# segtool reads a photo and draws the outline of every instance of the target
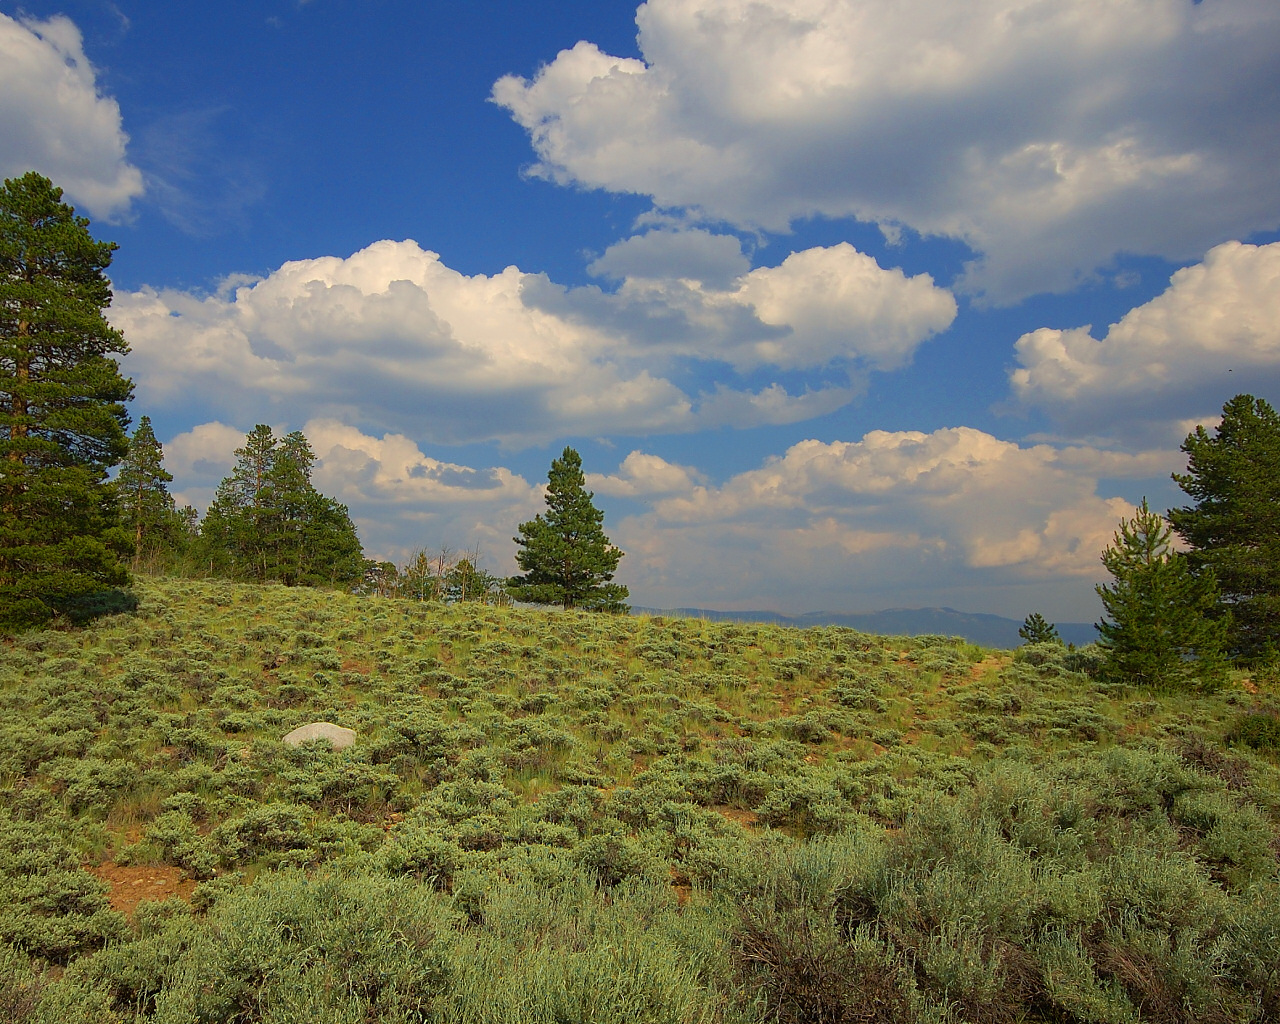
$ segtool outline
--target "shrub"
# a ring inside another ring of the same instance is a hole
[[[123,935],[128,930],[122,916],[111,910],[106,897],[107,886],[82,869],[75,854],[60,835],[46,824],[14,820],[0,811],[0,943],[7,943],[29,954],[65,964],[72,957]]]
[[[1267,708],[1244,713],[1233,723],[1226,736],[1227,741],[1234,744],[1242,744],[1258,750],[1280,750],[1280,712],[1275,709]]]

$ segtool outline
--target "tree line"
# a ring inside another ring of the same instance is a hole
[[[218,576],[291,585],[354,586],[434,600],[517,600],[614,611],[626,611],[627,589],[611,582],[622,552],[610,544],[583,478],[579,454],[568,447],[550,470],[547,513],[519,526],[517,562],[525,574],[501,581],[479,567],[479,557],[427,559],[421,552],[402,567],[367,560],[347,508],[312,485],[316,456],[302,431],[279,437],[262,423],[250,432],[202,520],[192,508],[179,508],[167,487],[173,477],[163,468],[163,449],[147,416],[128,434],[133,383],[121,373],[117,358],[129,352],[126,340],[105,318],[113,294],[106,273],[117,245],[96,240],[53,182],[33,172],[5,181],[0,193],[0,629],[28,628],[93,610],[104,596],[128,589],[130,570]]]

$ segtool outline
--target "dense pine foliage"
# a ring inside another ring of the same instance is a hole
[[[516,599],[525,602],[615,612],[627,610],[628,588],[611,582],[623,553],[611,544],[603,529],[603,513],[593,505],[593,494],[586,490],[580,454],[567,446],[560,457],[551,463],[546,498],[548,512],[518,526],[516,561],[525,574],[509,580],[507,590]]]
[[[1018,632],[1019,637],[1026,643],[1062,643],[1061,638],[1055,625],[1047,621],[1040,613],[1036,612],[1027,616]]]
[[[1101,558],[1115,582],[1097,588],[1108,616],[1099,624],[1100,646],[1107,657],[1107,670],[1113,679],[1156,689],[1167,688],[1213,687],[1220,684],[1227,668],[1222,652],[1228,620],[1215,614],[1221,603],[1212,571],[1193,576],[1186,556],[1172,548],[1170,527],[1160,515],[1151,511],[1144,500],[1133,518],[1122,521],[1111,546],[1105,550]]]
[[[1225,598],[1230,642],[1234,653],[1256,661],[1280,655],[1280,417],[1269,403],[1249,395],[1238,395],[1225,404],[1220,425],[1211,432],[1200,425],[1181,446],[1188,457],[1188,473],[1173,476],[1195,504],[1169,511],[1169,519],[1177,533],[1190,545],[1189,562],[1197,574],[1211,573]]]
[[[62,191],[34,172],[0,186],[0,629],[43,624],[59,613],[71,612],[80,599],[126,583],[129,577],[119,557],[129,551],[129,539],[119,527],[116,497],[105,485],[106,472],[126,453],[128,416],[124,404],[131,395],[132,383],[121,375],[114,357],[128,351],[124,338],[104,318],[113,293],[105,273],[116,245],[93,239],[87,221],[62,201]]]
[[[806,630],[408,601],[275,586],[140,580],[138,613],[109,617],[80,632],[32,631],[0,648],[0,1016],[20,1022],[467,1021],[505,1022],[988,1021],[1269,1021],[1280,1012],[1280,830],[1280,706],[1273,677],[1233,675],[1218,693],[1151,693],[1101,678],[1099,653],[1047,642],[1002,655],[942,637],[878,638],[835,627]],[[116,912],[100,864],[123,870],[183,871],[198,884],[189,897]],[[283,733],[313,719],[357,729],[354,748],[285,747]]]
[[[207,560],[209,574],[259,581],[279,581],[289,585],[350,584],[362,578],[365,570],[362,548],[345,506],[317,491],[310,480],[315,457],[305,436],[297,430],[278,440],[269,426],[258,424],[235,453],[237,462],[231,474],[223,480],[201,525],[195,560],[202,571]]]

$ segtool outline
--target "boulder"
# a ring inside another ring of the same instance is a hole
[[[326,722],[314,722],[296,728],[283,737],[283,743],[296,747],[304,743],[318,739],[328,739],[335,750],[340,750],[352,746],[356,739],[356,731]]]

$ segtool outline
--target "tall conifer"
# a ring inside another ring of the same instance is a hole
[[[515,600],[607,611],[625,611],[628,589],[610,582],[624,553],[612,545],[602,529],[603,513],[593,505],[593,494],[586,490],[579,453],[567,446],[559,459],[553,461],[549,474],[546,514],[518,526],[516,562],[526,574],[508,580],[508,591]]]
[[[212,573],[264,581],[278,580],[290,585],[340,584],[358,581],[365,571],[362,548],[346,506],[319,493],[311,483],[311,471],[316,459],[305,436],[299,431],[277,440],[270,426],[259,424],[250,432],[243,447],[236,450],[237,462],[231,474],[221,482],[201,528],[202,559]]]
[[[93,239],[86,218],[78,217],[51,181],[34,172],[6,181],[0,191],[0,628],[39,625],[88,596],[129,583],[119,556],[129,551],[129,538],[120,527],[114,493],[105,483],[107,472],[128,450],[126,403],[133,389],[113,357],[128,352],[125,340],[104,318],[113,293],[105,273],[116,245]]]
[[[1133,519],[1123,519],[1111,545],[1103,553],[1102,560],[1115,582],[1097,587],[1108,617],[1098,627],[1110,674],[1119,680],[1166,690],[1218,684],[1226,669],[1222,653],[1226,621],[1212,618],[1219,599],[1212,573],[1193,576],[1185,556],[1171,547],[1171,531],[1161,516],[1151,511],[1145,499]]]
[[[1193,571],[1200,575],[1211,570],[1223,595],[1224,609],[1231,613],[1227,642],[1235,654],[1251,659],[1275,657],[1280,646],[1280,416],[1268,402],[1243,393],[1226,402],[1219,426],[1211,432],[1199,425],[1186,439],[1181,449],[1189,456],[1187,472],[1173,478],[1196,504],[1168,512],[1173,527],[1190,547],[1187,556]]]
[[[129,446],[116,481],[123,524],[133,538],[136,556],[140,558],[173,539],[181,530],[181,520],[167,486],[174,478],[163,467],[163,449],[155,434],[148,416],[143,416],[129,442]]]

